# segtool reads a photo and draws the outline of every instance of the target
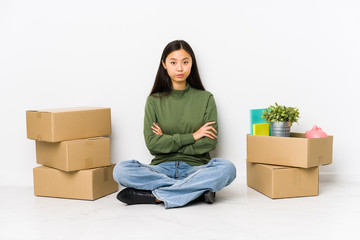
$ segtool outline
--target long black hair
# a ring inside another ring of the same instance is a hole
[[[167,72],[162,63],[163,62],[165,63],[167,56],[172,52],[178,50],[183,49],[191,56],[192,60],[192,65],[190,74],[186,80],[189,85],[193,88],[201,90],[205,90],[200,78],[196,61],[195,55],[192,49],[188,43],[183,40],[176,40],[171,42],[164,48],[157,73],[153,87],[150,94],[151,95],[158,93],[160,94],[156,96],[162,97],[166,96],[170,94],[172,89],[172,85],[171,80]]]

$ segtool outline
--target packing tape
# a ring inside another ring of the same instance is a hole
[[[109,179],[109,167],[105,167],[104,170],[104,182],[107,182]]]

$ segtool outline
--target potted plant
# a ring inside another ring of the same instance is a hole
[[[263,113],[262,118],[269,122],[270,122],[271,137],[272,136],[276,136],[289,137],[290,135],[290,129],[293,123],[298,121],[300,113],[299,112],[298,108],[292,107],[287,107],[279,105],[275,102],[275,106],[270,105]]]

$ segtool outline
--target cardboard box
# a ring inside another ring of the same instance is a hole
[[[111,135],[111,115],[110,108],[84,107],[77,107],[75,108],[69,108],[46,110],[30,110],[26,112],[27,128],[27,137],[34,140],[52,142],[58,142],[62,141],[103,136],[107,136]]]
[[[34,194],[37,196],[41,196],[65,198],[79,199],[90,200],[94,200],[117,191],[118,191],[118,183],[113,180],[112,172],[115,165],[92,169],[76,171],[74,172],[66,172],[45,166],[41,166],[33,169],[34,183]]]
[[[93,168],[111,165],[110,154],[110,138],[106,137],[99,137],[97,138],[93,138],[76,140],[72,140],[55,143],[36,141],[36,155],[37,163],[43,165],[59,169],[65,171],[72,171]]]
[[[248,162],[269,164],[307,168],[323,165],[332,164],[333,140],[333,136],[329,136],[325,138],[306,138],[305,134],[299,133],[291,133],[289,137],[261,136],[247,135],[247,160]]]
[[[288,167],[271,165],[253,163],[247,162],[247,185],[273,199],[284,198],[310,196],[316,196],[319,192],[319,172],[318,167],[308,168],[307,169],[301,168]]]

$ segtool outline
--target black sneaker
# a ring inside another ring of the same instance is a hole
[[[155,196],[151,193],[153,192],[149,190],[140,190],[132,188],[125,188],[117,194],[117,199],[120,201],[129,205],[138,204],[157,204]]]
[[[203,201],[207,203],[212,204],[215,202],[215,192],[213,192],[209,190],[209,191],[204,192],[202,196],[203,196]]]

